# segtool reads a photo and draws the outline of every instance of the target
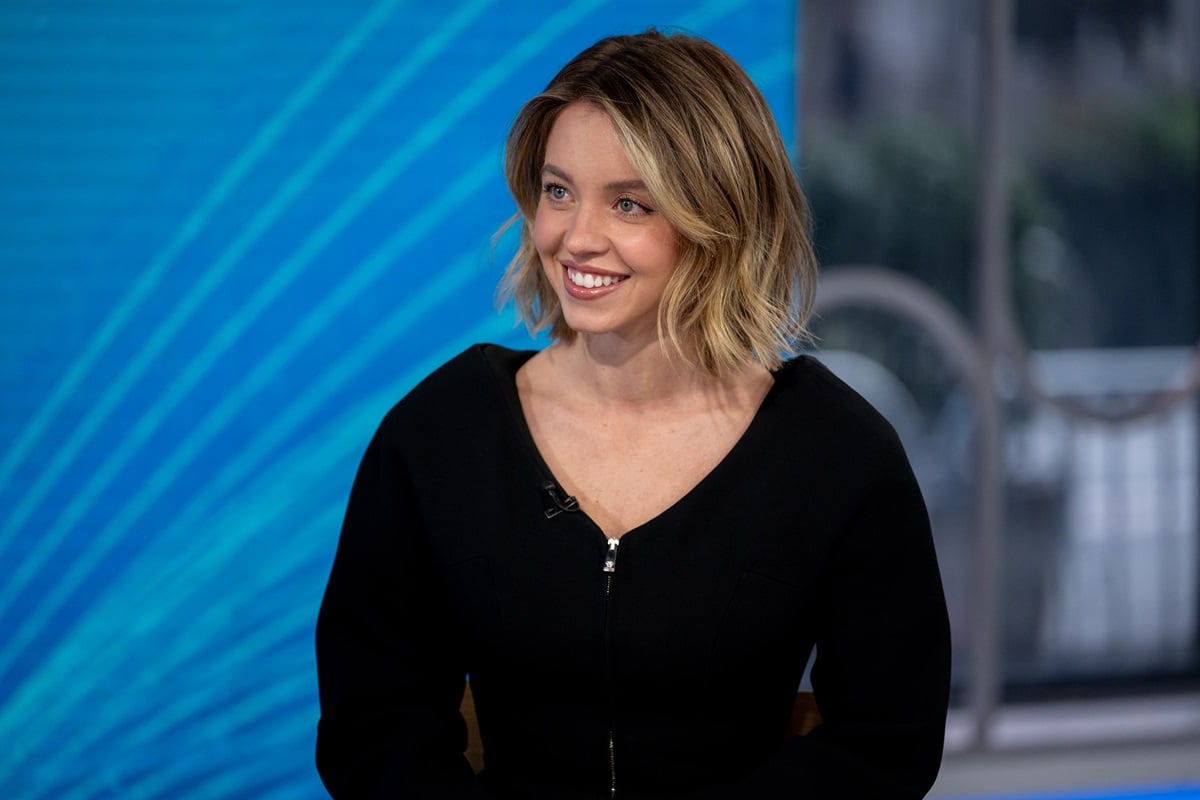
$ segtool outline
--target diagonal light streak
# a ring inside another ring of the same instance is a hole
[[[424,285],[415,297],[374,328],[367,338],[357,341],[353,350],[341,353],[333,365],[316,376],[288,406],[272,417],[270,423],[196,492],[171,523],[170,529],[187,529],[197,524],[219,498],[254,475],[274,450],[298,430],[334,394],[356,376],[366,371],[402,335],[413,328],[436,306],[456,293],[465,285],[478,277],[479,267],[476,259],[469,255],[460,258],[449,268]]]
[[[236,762],[214,771],[211,757],[204,741],[197,742],[191,750],[195,755],[182,764],[176,764],[174,758],[167,769],[144,757],[134,772],[141,775],[140,779],[125,783],[122,788],[133,796],[173,798],[182,796],[220,798],[236,797],[252,780],[261,778],[264,764],[272,760],[279,761],[279,750],[271,748],[295,743],[296,735],[293,729],[277,733],[271,738],[280,741],[259,741],[259,737],[239,736],[235,738]],[[298,696],[312,684],[308,675],[282,675],[263,689],[261,699],[267,703],[277,704]],[[230,725],[251,725],[260,718],[255,714],[260,709],[239,707],[231,710]],[[308,729],[315,732],[315,716],[308,718]],[[311,756],[316,737],[310,737],[307,753]],[[294,763],[291,759],[283,759],[285,764]],[[297,723],[301,722],[298,714],[294,714]],[[297,797],[294,788],[291,796]]]
[[[272,589],[289,575],[329,560],[321,538],[306,531],[283,547],[279,541],[264,542],[263,534],[279,520],[263,520],[240,536],[227,536],[223,547],[187,572],[192,591],[185,597],[165,586],[161,603],[148,601],[137,622],[157,652],[152,664],[138,663],[138,652],[119,648],[131,677],[118,694],[103,696],[65,707],[66,712],[87,707],[90,719],[120,719],[122,748],[150,747],[162,727],[178,723],[211,700],[205,692],[187,692],[154,709],[141,723],[130,724],[128,698],[154,696],[162,674],[184,674],[198,683],[208,683],[207,676],[250,674],[237,672],[242,647],[210,650],[229,630],[229,619],[249,603],[268,608],[270,623],[257,631],[252,645],[261,649],[301,624],[300,617],[289,618],[287,613],[315,615],[315,609],[299,608],[299,592],[279,593]],[[23,733],[27,747],[41,741],[53,749],[53,758],[65,764],[74,763],[112,734],[108,728],[98,726],[64,735],[40,712],[33,738]],[[264,500],[286,507],[288,496],[298,491],[306,500],[321,483],[321,467],[306,464],[307,480],[295,481],[291,474],[273,482],[273,497],[260,495],[229,511],[216,527],[229,530],[246,508]],[[227,590],[227,565],[239,562],[239,556],[262,562],[249,581],[238,582],[234,591]],[[340,511],[326,503],[325,514],[305,515],[309,525],[335,531]],[[205,597],[217,598],[184,614]],[[273,556],[265,561],[256,550],[268,550]],[[289,608],[271,609],[270,603],[283,603]],[[90,658],[87,672],[94,670]]]
[[[259,160],[275,146],[295,118],[312,104],[341,70],[392,14],[400,0],[380,0],[337,45],[301,86],[286,99],[281,109],[259,130],[250,143],[234,160],[207,192],[166,246],[160,251],[83,351],[71,364],[33,418],[23,427],[20,435],[0,461],[0,484],[6,484],[52,423],[61,420],[63,406],[77,391],[98,360],[158,285],[173,264],[202,231],[211,215],[228,200]],[[24,493],[26,500],[6,527],[13,532],[25,521],[69,459],[64,459],[63,464],[49,469],[45,487],[40,482]],[[76,450],[95,433],[92,428],[70,439],[69,449]],[[0,539],[0,553],[6,544]]]
[[[162,547],[171,553],[180,568],[178,572],[161,568],[157,552],[152,549],[143,552],[130,564],[127,573],[132,584],[152,593],[161,586],[171,587],[176,579],[184,576],[197,557],[211,553],[210,545],[202,545],[190,538],[181,543],[170,543],[171,536],[187,537],[190,530],[213,527],[205,522],[205,511],[224,491],[244,485],[249,478],[266,472],[268,468],[256,469],[257,462],[268,454],[308,418],[305,406],[318,407],[322,399],[335,391],[356,371],[355,365],[366,366],[368,362],[420,319],[429,308],[415,302],[406,306],[362,346],[339,361],[338,367],[318,381],[315,392],[305,393],[306,402],[292,407],[276,419],[276,424],[242,456],[213,480],[217,490],[208,496],[200,495],[165,529]],[[384,408],[378,409],[374,419],[359,416],[352,419],[340,419],[326,429],[343,434],[309,435],[324,442],[345,442],[340,436],[366,430],[382,416]],[[316,452],[297,447],[292,454],[276,459],[283,462],[320,463],[325,470],[331,459],[351,456],[353,451],[323,448]],[[511,332],[513,325],[505,320],[496,324],[486,322],[471,329],[481,334],[501,334],[506,328]],[[410,377],[401,381],[405,389],[429,371],[418,367],[405,373]],[[442,292],[430,291],[421,299],[431,303]],[[286,483],[293,485],[306,476],[294,474]],[[390,398],[393,402],[404,393],[398,392]],[[193,556],[187,549],[190,545],[197,551]],[[444,294],[452,291],[453,285],[445,287]],[[454,354],[441,350],[448,357]]]
[[[83,631],[71,637],[72,648],[61,648],[0,710],[0,739],[21,743],[0,757],[0,775],[9,774],[41,741],[53,740],[55,758],[63,757],[86,736],[77,729],[70,736],[55,738],[56,726],[70,724],[69,713],[87,707],[90,720],[104,718],[94,710],[104,702],[104,697],[90,699],[106,676],[125,673],[142,676],[124,684],[122,697],[153,697],[156,680],[139,669],[139,654],[126,646],[131,632],[124,621],[115,633],[110,626],[129,617],[129,608],[138,608],[131,623],[159,645],[158,630],[188,629],[183,645],[156,654],[155,671],[166,672],[183,668],[187,660],[211,647],[212,641],[181,620],[181,612],[196,597],[179,592],[181,582],[195,588],[208,581],[224,584],[228,564],[245,563],[246,549],[258,545],[265,518],[246,526],[246,509],[290,507],[296,497],[308,499],[328,484],[329,465],[351,462],[364,448],[363,433],[378,424],[384,410],[432,370],[473,342],[498,339],[513,332],[511,321],[497,316],[485,319],[411,367],[391,383],[312,434],[310,440],[322,443],[316,448],[300,446],[279,461],[288,468],[264,479],[265,488],[249,488],[243,501],[228,505],[228,511],[207,528],[215,530],[237,530],[239,535],[229,535],[205,542],[198,537],[187,538],[178,548],[164,547],[168,557],[146,564],[142,570],[128,573],[122,582],[125,589],[111,589],[105,602],[93,604]],[[249,602],[260,588],[258,583],[242,588],[241,602]],[[326,551],[326,562],[333,555],[329,541],[313,535],[314,544]],[[342,510],[338,506],[328,530],[335,531]],[[223,589],[219,594],[225,601],[238,595]],[[34,725],[28,717],[31,708],[39,709]],[[151,585],[152,576],[161,580]]]
[[[376,250],[326,297],[321,304],[311,310],[239,384],[226,392],[219,403],[195,425],[164,462],[156,466],[153,476],[139,489],[137,495],[93,541],[99,552],[117,542],[220,432],[236,419],[253,397],[286,375],[287,366],[365,292],[440,222],[459,207],[463,196],[472,193],[494,177],[495,167],[492,158],[485,158],[451,185],[443,194],[425,207],[422,212]],[[444,296],[450,287],[440,275],[432,296]]]
[[[179,692],[167,702],[156,707],[136,725],[120,724],[120,742],[122,749],[154,758],[155,744],[171,736],[183,738],[179,731],[186,726],[202,726],[207,718],[214,718],[224,725],[237,725],[241,718],[261,715],[263,707],[278,703],[315,686],[315,676],[295,669],[294,674],[300,683],[283,697],[268,697],[259,681],[251,679],[244,683],[245,688],[254,690],[238,702],[228,702],[205,691]],[[231,675],[255,675],[261,671],[258,665],[270,660],[272,650],[295,636],[298,631],[311,629],[321,599],[315,590],[310,602],[299,603],[292,597],[270,595],[270,601],[261,599],[273,612],[271,619],[253,638],[243,637],[213,657],[199,653],[195,661],[183,664],[191,678],[201,685],[211,685]],[[237,604],[223,603],[203,623],[203,628],[210,631],[228,627],[226,618],[237,609]],[[69,751],[54,754],[68,764],[75,759],[86,756],[88,750],[72,741]],[[326,525],[336,525],[339,514],[328,514],[313,521]],[[96,731],[93,736],[112,736],[112,731]],[[290,566],[297,568],[305,566],[305,562],[298,562]],[[311,568],[314,559],[308,558],[307,565]]]
[[[261,471],[256,469],[259,461],[303,423],[309,412],[360,369],[364,368],[401,334],[419,321],[439,300],[452,294],[455,288],[471,278],[477,271],[472,259],[464,256],[452,271],[399,310],[367,340],[339,360],[333,372],[325,375],[304,396],[305,402],[293,406],[246,452],[212,481],[203,496],[197,497],[162,534],[163,548],[171,552],[178,570],[164,568],[160,551],[154,548],[139,554],[127,568],[127,584],[138,587],[141,596],[150,597],[160,588],[164,596],[152,603],[143,603],[146,609],[132,622],[140,628],[151,625],[170,606],[168,599],[177,590],[179,578],[186,577],[191,584],[196,578],[196,567],[201,558],[218,561],[226,556],[221,544],[236,544],[236,537],[227,537],[214,545],[188,533],[198,529],[227,530],[233,523],[202,524],[204,507],[226,491],[240,485]],[[111,635],[107,631],[92,635],[82,631],[72,637],[75,642],[92,641],[96,644],[81,647],[79,651],[88,653],[88,675],[100,678],[116,669],[117,665],[104,665],[96,649]],[[44,718],[53,712],[46,704],[69,704],[75,701],[78,693],[91,685],[86,676],[80,676],[57,689],[55,698],[28,699],[40,707]],[[294,475],[284,483],[290,486],[296,486],[300,477]],[[103,609],[95,609],[98,619],[104,619]],[[314,460],[313,454],[304,454],[304,461]],[[114,618],[126,616],[114,610]],[[178,544],[170,540],[175,537],[182,539]],[[321,464],[330,463],[316,457]],[[242,536],[252,535],[242,530]]]
[[[258,316],[308,264],[310,257],[322,247],[356,215],[364,203],[383,189],[382,181],[374,180],[365,195],[355,198],[350,211],[344,205],[335,223],[318,230],[318,244],[310,239],[300,256],[292,258],[276,278],[261,289],[239,315],[225,325],[209,345],[182,374],[148,414],[142,416],[139,422],[113,454],[106,460],[106,464],[67,507],[67,512],[48,536],[43,536],[25,562],[31,575],[58,545],[65,532],[85,514],[90,504],[108,485],[140,445],[153,431],[179,400],[186,396],[211,364],[217,360]],[[71,448],[63,448],[56,462],[43,476],[43,490],[73,457]],[[26,576],[19,576],[8,584],[0,598],[0,609],[5,608],[27,581]],[[158,343],[139,356],[147,366],[164,346],[174,330],[155,336]],[[131,382],[133,372],[127,371],[113,386],[124,386]],[[26,509],[32,509],[38,494],[36,486],[27,497]],[[407,164],[416,153],[404,149],[402,163]],[[14,526],[24,521],[19,508],[17,517],[9,523]],[[109,403],[99,402],[100,411],[115,404],[115,400]],[[132,371],[140,375],[144,367]],[[182,316],[173,318],[177,323]]]
[[[242,685],[255,689],[247,698],[231,704],[211,691],[187,691],[187,684],[212,687],[236,675],[256,676],[271,662],[273,650],[313,624],[319,603],[319,588],[313,585],[307,594],[278,591],[277,586],[290,575],[316,574],[315,565],[326,560],[315,544],[321,540],[313,534],[317,528],[334,529],[341,514],[332,509],[312,519],[308,527],[300,529],[294,548],[275,548],[281,558],[269,562],[270,572],[237,593],[221,595],[215,586],[208,588],[218,599],[191,621],[186,631],[176,629],[176,637],[184,643],[188,657],[178,659],[172,650],[172,669],[155,665],[152,676],[144,671],[140,683],[147,684],[147,697],[163,682],[155,677],[178,672],[187,676],[186,684],[168,700],[146,711],[140,720],[131,723],[126,712],[127,690],[90,709],[98,719],[119,720],[121,750],[157,758],[155,743],[168,739],[187,741],[187,729],[215,724],[235,726],[240,712],[276,700],[263,697],[261,682],[249,677]],[[99,726],[54,739],[53,760],[65,765],[86,761],[89,752],[95,752],[114,732]],[[229,630],[229,619],[250,601],[264,611],[268,622],[255,631],[253,637],[241,635],[214,653],[207,648]],[[296,671],[305,689],[314,686],[313,675]],[[214,706],[220,704],[220,714],[212,714]]]
[[[686,30],[697,30],[711,26],[718,20],[745,5],[748,0],[712,0],[693,10],[679,20],[676,26]]]
[[[81,774],[86,775],[95,766],[92,761],[115,764],[119,772],[164,775],[173,771],[162,763],[161,742],[171,741],[174,753],[202,752],[213,738],[229,738],[229,732],[295,703],[296,699],[312,695],[316,685],[311,670],[295,670],[297,633],[310,628],[320,598],[315,595],[299,606],[281,597],[273,597],[271,623],[261,637],[238,640],[236,648],[224,648],[216,659],[198,658],[196,665],[187,664],[187,684],[176,685],[181,703],[171,703],[160,716],[159,709],[147,709],[140,726],[133,726],[134,736],[125,735],[131,729],[125,718],[116,723],[121,731],[116,745],[82,750],[73,746],[70,753],[54,749],[50,763],[40,762],[37,768],[51,788],[60,788],[55,797],[65,796],[61,790],[76,784]],[[230,675],[254,675],[236,687],[246,695],[231,702],[210,687],[227,683]],[[92,730],[109,741],[114,738],[112,729]],[[71,734],[67,732],[62,741],[71,741]],[[119,720],[111,714],[100,718]],[[139,792],[133,796],[156,796]],[[211,762],[211,752],[205,758]]]
[[[188,617],[187,626],[180,625],[178,615],[162,620],[159,626],[180,637],[183,651],[171,645],[170,638],[151,631],[155,649],[155,674],[186,674],[192,684],[209,685],[227,675],[248,675],[265,668],[271,660],[285,657],[272,650],[271,641],[293,639],[297,631],[310,626],[315,616],[316,599],[295,603],[306,591],[292,586],[296,579],[308,580],[319,571],[312,564],[327,565],[331,556],[315,529],[334,531],[341,512],[339,507],[312,524],[313,530],[295,532],[288,540],[309,551],[298,567],[266,560],[271,572],[295,575],[295,579],[255,572],[254,585],[240,586],[240,597],[215,586],[204,587],[220,598],[215,609],[206,603],[199,618]],[[161,681],[147,674],[136,653],[129,653],[130,674],[142,673],[140,680],[122,686],[121,695],[96,698],[74,706],[76,711],[86,708],[88,720],[109,719],[120,729],[120,748],[134,752],[153,752],[153,743],[168,737],[176,743],[189,742],[191,729],[204,725],[212,710],[210,693],[184,690],[166,706],[138,706],[127,699],[161,694]],[[46,773],[79,771],[80,762],[112,735],[112,727],[83,730],[69,720],[63,720],[61,726],[72,725],[68,735],[62,728],[42,732],[52,751],[38,760]],[[242,507],[230,509],[227,519],[243,517],[242,510],[265,504],[275,508],[286,504],[289,497],[307,497],[311,489],[321,489],[328,484],[327,458],[306,460],[302,469],[273,482],[274,497],[253,494]],[[212,650],[212,644],[227,627],[229,617],[250,601],[261,607],[263,602],[283,601],[284,608],[267,607],[262,617],[270,621],[255,632],[255,641],[247,648]],[[312,692],[316,681],[308,668],[299,687],[251,710],[245,701],[220,707],[219,720],[223,726],[235,715],[259,716]],[[492,338],[498,331],[497,321],[492,319],[430,359],[438,363],[472,341]],[[244,563],[247,556],[261,560],[251,553],[236,553],[207,569],[209,583],[226,586],[221,567],[231,562]],[[420,378],[434,365],[428,361],[413,370],[409,377],[378,397],[383,404],[403,393],[405,385]],[[375,402],[367,402],[358,416],[378,420]],[[298,555],[280,548],[275,541],[259,547],[286,556]],[[361,450],[360,436],[344,437],[351,451]],[[89,663],[86,671],[107,669],[109,665]],[[177,601],[178,590],[166,592],[165,600]],[[157,610],[156,598],[148,598],[147,607]],[[243,548],[259,537],[242,538]],[[129,710],[136,708],[143,710],[131,720]],[[345,426],[331,425],[333,432],[346,430]],[[307,587],[319,591],[319,583]],[[128,772],[118,765],[116,773]]]
[[[198,776],[191,785],[208,798],[236,798],[239,791],[255,800],[297,800],[326,797],[311,757],[315,750],[316,734],[314,722],[316,718],[315,692],[311,704],[296,707],[274,727],[275,733],[261,742],[256,738],[246,742],[246,753],[227,769]],[[309,755],[304,759],[279,759],[278,753],[299,753]],[[180,797],[180,789],[176,789],[164,797]],[[245,794],[247,786],[253,788],[252,794]],[[270,786],[258,783],[269,780]]]
[[[293,638],[296,631],[310,627],[315,619],[317,597],[309,604],[295,602],[300,592],[289,590],[285,582],[289,575],[311,575],[313,558],[327,565],[330,554],[324,551],[320,532],[335,530],[341,518],[341,508],[333,508],[288,539],[298,545],[309,544],[309,552],[293,553],[289,564],[272,565],[274,569],[253,587],[247,587],[241,596],[223,596],[217,608],[208,609],[211,619],[200,621],[201,632],[189,631],[186,640],[212,641],[203,631],[208,625],[220,632],[229,614],[251,600],[261,603],[265,599],[281,604],[276,608],[268,607],[264,615],[270,622],[255,631],[255,640],[235,650],[226,649],[215,661],[202,645],[193,648],[192,656],[204,673],[217,677],[230,674],[250,674],[272,658],[275,645]],[[121,725],[123,746],[135,752],[149,752],[149,745],[172,732],[177,738],[189,719],[197,722],[187,728],[202,726],[213,714],[213,698],[195,692],[158,707],[138,726]],[[222,703],[218,711],[221,727],[236,730],[315,692],[315,675],[309,670],[287,683],[272,681],[264,690],[251,693],[232,704]],[[484,322],[413,369],[395,388],[379,393],[385,405],[438,365],[474,341],[493,339],[502,327],[513,330],[505,320],[493,319]],[[286,504],[287,498],[327,484],[327,458],[309,458],[287,479],[274,482],[275,497],[257,495],[250,503],[278,507]],[[162,770],[134,769],[137,774],[153,775],[149,783],[136,783],[141,793],[153,796],[193,777],[184,769]],[[72,762],[74,750],[89,751],[85,742],[72,742],[71,752],[56,752],[56,756]],[[238,508],[229,515],[235,519],[243,516]],[[227,775],[222,785],[237,786]],[[346,425],[331,425],[334,430],[347,430]],[[204,748],[204,742],[196,742],[196,749]]]
[[[24,494],[0,536],[13,537],[75,460],[81,450],[105,424],[112,412],[163,354],[179,332],[252,247],[277,221],[328,165],[396,95],[406,85],[436,56],[452,43],[476,13],[496,0],[477,0],[460,11],[429,37],[376,87],[353,113],[344,118],[328,138],[319,145],[261,208],[207,270],[182,302],[153,332],[137,354],[128,360],[118,375],[109,383],[80,425],[56,452],[47,466]],[[0,553],[7,544],[0,538]]]
[[[131,777],[121,782],[122,796],[145,798],[209,797],[224,798],[235,796],[239,786],[232,784],[223,769],[215,770],[211,753],[214,744],[225,742],[225,738],[214,731],[191,742],[189,747],[180,748],[180,754],[164,762],[160,753],[153,751],[138,753],[120,765],[122,771]],[[282,676],[261,689],[263,700],[274,703],[297,695],[312,682],[303,675]],[[238,746],[237,757],[243,761],[243,769],[258,774],[262,765],[244,761],[256,756],[269,758],[269,751],[260,751],[257,741],[241,741],[234,739]],[[229,725],[250,724],[256,720],[253,714],[233,708]],[[213,793],[212,783],[224,790]],[[199,795],[202,786],[208,786],[206,794]]]
[[[604,0],[582,0],[556,14],[454,98],[441,115],[429,121],[300,245],[299,250],[225,323],[144,414],[75,494],[52,526],[38,540],[0,596],[1,615],[64,540],[74,525],[85,517],[91,506],[119,475],[147,439],[153,434],[179,402],[188,396],[222,354],[229,350],[251,324],[307,266],[417,155],[436,144],[451,126],[528,59],[532,58],[547,42]],[[0,676],[6,674],[14,659],[89,569],[88,562],[78,557],[67,575],[45,597],[35,598],[35,605],[0,658]],[[87,548],[89,553],[97,550],[94,540]]]
[[[156,468],[122,512],[99,534],[90,538],[83,552],[50,592],[50,597],[69,596],[76,586],[76,578],[84,576],[98,554],[106,551],[155,500],[159,495],[256,393],[273,383],[289,361],[405,252],[459,205],[462,197],[476,190],[494,174],[493,159],[485,158],[373,253],[290,333],[237,387],[223,393],[221,402],[206,415]],[[71,502],[60,521],[41,539],[48,544],[35,549],[14,571],[0,597],[0,614],[36,574],[58,538],[63,537],[86,512],[88,505],[118,474],[140,445],[156,428],[178,401],[189,394],[201,377],[192,363],[166,394],[165,401],[141,417],[124,442],[109,455],[105,465],[94,474],[108,478],[86,486],[75,496],[84,502]],[[235,336],[219,334],[197,359],[204,366],[213,363]],[[250,304],[250,313],[240,313],[229,323],[239,335],[270,300],[264,298]]]
[[[8,708],[24,706],[43,709],[38,718],[45,722],[55,715],[55,706],[83,708],[85,695],[79,691],[89,676],[126,672],[123,657],[136,672],[139,658],[115,638],[103,621],[123,619],[132,605],[140,608],[133,624],[148,637],[159,629],[173,629],[191,597],[177,591],[181,581],[195,587],[205,581],[221,581],[229,563],[245,563],[246,549],[257,545],[271,520],[261,519],[246,526],[247,510],[295,506],[296,497],[319,506],[323,503],[313,495],[329,486],[329,464],[352,463],[364,446],[364,431],[370,431],[387,407],[432,369],[473,342],[492,339],[513,330],[509,321],[499,318],[485,320],[401,375],[393,384],[313,434],[311,439],[321,443],[318,448],[300,447],[280,461],[288,467],[261,480],[262,488],[248,488],[243,500],[227,505],[227,511],[205,527],[215,530],[239,529],[239,536],[227,536],[205,543],[192,538],[178,548],[164,547],[165,557],[145,566],[143,575],[129,574],[123,582],[128,589],[124,595],[111,590],[107,602],[93,606],[94,627],[72,641],[93,644],[75,650],[86,653],[87,669],[62,654],[38,673],[45,696],[26,690]],[[161,652],[154,662],[157,669],[168,671],[177,668],[188,649]],[[189,630],[188,641],[201,652],[210,642]],[[0,711],[0,730],[20,723]],[[142,691],[135,682],[125,687],[137,695]],[[146,586],[151,576],[162,578],[157,585]],[[77,742],[78,733],[68,738]]]
[[[271,384],[284,369],[288,362],[409,248],[459,205],[461,199],[491,178],[495,169],[493,159],[485,157],[361,264],[322,304],[312,311],[274,351],[240,385],[225,394],[220,404],[204,417],[153,472],[120,514],[88,541],[37,604],[19,624],[8,647],[0,656],[0,675],[4,675],[28,643],[89,576],[94,564],[126,535],[139,518],[179,476],[255,394]],[[48,545],[37,548],[15,568],[0,598],[0,614],[10,605],[35,576],[46,559],[54,552],[51,546],[65,537],[86,511],[86,503],[72,504],[41,541]],[[110,483],[174,405],[174,401],[160,411],[144,414],[125,440],[94,475],[107,477],[83,488],[76,497],[89,502]],[[198,378],[177,381],[168,395],[180,399],[191,391]],[[201,356],[202,363],[214,362],[217,355]],[[240,314],[248,326],[250,316],[257,316],[257,307],[253,315]],[[224,342],[229,337],[218,337],[213,341]],[[194,369],[183,374],[189,377],[196,374]]]
[[[263,519],[253,525],[243,525],[239,535],[222,537],[189,564],[177,561],[173,566],[186,577],[190,590],[185,596],[174,582],[138,598],[137,631],[122,631],[122,640],[112,640],[111,631],[95,630],[95,648],[81,647],[86,637],[73,637],[74,653],[87,653],[87,670],[67,657],[60,671],[77,675],[96,674],[98,678],[125,673],[130,676],[116,696],[110,693],[90,697],[68,681],[59,683],[63,696],[51,695],[50,707],[39,711],[36,724],[23,730],[21,737],[28,748],[40,743],[53,749],[53,758],[69,764],[112,734],[100,725],[62,735],[61,726],[72,724],[70,714],[87,707],[90,719],[120,719],[122,746],[143,745],[139,727],[171,724],[191,713],[193,702],[204,702],[205,693],[188,693],[157,707],[141,725],[129,722],[130,698],[154,696],[162,674],[209,672],[232,668],[228,661],[236,654],[227,646],[214,653],[210,648],[228,632],[230,616],[250,602],[260,605],[280,598],[268,590],[285,575],[329,558],[320,536],[299,536],[285,547],[275,540],[264,541],[274,520]],[[308,461],[300,470],[286,470],[273,484],[270,494],[259,493],[215,520],[214,529],[232,530],[234,521],[245,517],[246,510],[266,501],[285,508],[294,494],[309,500],[320,487],[322,469]],[[273,554],[253,576],[230,592],[226,578],[229,564],[263,561],[258,550],[268,550]],[[335,530],[341,511],[326,502],[324,515],[304,515],[309,524]],[[150,665],[140,660],[145,654],[127,646],[131,633],[141,634],[142,641],[152,642],[157,654]],[[128,597],[124,603],[109,603],[109,613],[96,612],[100,630],[125,614],[112,613],[114,604],[129,608]],[[36,699],[28,693],[16,703],[31,708]],[[259,641],[269,640],[272,634],[266,629],[260,631]],[[39,676],[45,690],[53,692],[53,686]],[[296,603],[296,592],[286,597],[288,605]],[[309,472],[307,478],[298,478],[296,472]],[[201,602],[208,597],[215,597],[215,602]],[[141,596],[135,583],[128,584]],[[273,626],[281,618],[274,614]]]
[[[767,88],[776,82],[793,77],[795,65],[792,55],[786,51],[776,53],[771,57],[747,66],[746,71],[758,88],[766,94]]]

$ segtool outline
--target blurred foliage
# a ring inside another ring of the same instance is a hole
[[[879,264],[922,280],[967,319],[973,318],[971,274],[975,256],[975,223],[978,191],[977,156],[973,143],[961,132],[939,122],[913,121],[878,128],[857,135],[844,130],[813,134],[805,146],[808,157],[800,174],[816,217],[814,240],[822,264]],[[1021,178],[1013,186],[1013,225],[1016,236],[1050,214],[1035,185]]]
[[[1056,209],[1054,228],[1072,253],[1060,269],[1018,261],[1020,280],[1014,282],[1027,329],[1036,345],[1119,347],[1191,344],[1200,336],[1200,109],[1194,96],[1159,96],[1135,108],[1062,108],[1030,146],[1029,167]],[[1055,322],[1056,311],[1078,296],[1091,297],[1086,323],[1074,337]]]
[[[1010,159],[1011,288],[1017,316],[1031,346],[1042,348],[1174,345],[1193,343],[1200,332],[1200,278],[1198,274],[1197,105],[1191,98],[1166,98],[1134,108],[1058,108],[1028,140],[1023,158]],[[974,318],[972,288],[977,197],[977,155],[972,139],[945,123],[907,121],[859,131],[844,129],[809,132],[801,175],[815,214],[814,245],[823,264],[880,264],[916,278],[938,293],[968,321]]]
[[[1078,0],[1017,0],[1015,16],[1017,38],[1024,43],[1034,43],[1051,50],[1071,47],[1078,40],[1081,26],[1087,21],[1108,28],[1127,51],[1134,51],[1143,26],[1150,24],[1162,24],[1169,19],[1169,0],[1108,0],[1085,2]]]
[[[969,141],[948,126],[913,120],[905,125],[882,126],[872,129],[809,131],[801,177],[815,216],[814,245],[823,267],[856,264],[883,265],[924,282],[966,318],[970,316],[976,185],[975,156]],[[876,309],[842,309],[813,322],[820,349],[847,350],[865,355],[894,372],[909,389],[925,420],[936,419],[957,378],[946,374],[943,356],[913,323]]]

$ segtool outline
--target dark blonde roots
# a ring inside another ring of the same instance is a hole
[[[507,183],[519,209],[510,224],[520,224],[520,245],[499,289],[502,301],[512,300],[531,332],[549,328],[552,337],[569,341],[576,335],[565,324],[554,289],[544,275],[531,233],[540,194],[543,159],[551,127],[564,106],[577,102],[595,103],[607,112],[631,162],[646,183],[661,212],[682,236],[682,258],[664,293],[658,319],[660,339],[686,361],[694,361],[710,374],[725,375],[755,361],[772,370],[808,336],[806,326],[816,288],[817,264],[810,240],[808,208],[772,115],[762,95],[741,68],[719,48],[694,36],[650,32],[604,39],[579,54],[558,73],[543,92],[523,106],[508,136],[505,167]]]

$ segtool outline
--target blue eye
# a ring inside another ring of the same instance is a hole
[[[568,197],[568,193],[566,188],[559,184],[551,183],[547,183],[543,188],[543,192],[547,195],[550,200],[558,202],[565,201]]]
[[[651,213],[651,209],[648,208],[634,199],[625,197],[617,199],[616,208],[618,212],[624,215],[634,216]]]

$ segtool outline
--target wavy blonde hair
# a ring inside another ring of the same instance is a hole
[[[521,318],[533,333],[549,327],[552,338],[570,341],[576,334],[565,323],[556,293],[543,271],[531,232],[542,189],[541,173],[549,133],[559,113],[570,103],[595,103],[608,114],[631,163],[645,182],[660,211],[682,237],[681,259],[665,290],[658,314],[659,339],[682,357],[714,375],[725,375],[756,361],[772,371],[808,337],[806,325],[816,288],[817,265],[809,234],[809,210],[766,100],[742,69],[724,52],[705,40],[682,34],[665,35],[652,29],[643,34],[605,38],[573,58],[519,113],[508,135],[505,161],[506,179],[519,211],[508,224],[520,224],[520,244],[500,286],[500,301],[513,301]]]

